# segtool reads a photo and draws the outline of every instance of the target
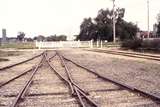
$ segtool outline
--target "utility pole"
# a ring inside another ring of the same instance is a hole
[[[113,41],[115,44],[116,40],[115,41],[116,38],[116,32],[115,23],[116,25],[115,18],[115,0],[111,0],[113,1]]]
[[[149,27],[150,29],[149,23],[149,19],[150,19],[149,15],[150,17],[149,13],[150,15],[149,10],[149,0],[147,0],[147,7],[148,13],[147,11],[148,17],[148,21],[147,19],[148,27],[148,31],[147,38],[151,37],[150,36],[150,30]]]

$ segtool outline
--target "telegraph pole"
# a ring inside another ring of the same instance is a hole
[[[147,22],[148,24],[148,31],[147,38],[149,38],[150,34],[150,30],[149,27],[150,29],[149,23],[150,16],[149,18],[150,15],[148,14],[150,14],[149,7],[149,0],[147,0],[147,8],[148,12],[147,10],[148,18]]]
[[[113,1],[113,42],[115,43],[116,42],[115,37],[116,39],[116,34],[115,21],[115,0],[111,0]]]

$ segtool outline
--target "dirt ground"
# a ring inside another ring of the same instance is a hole
[[[137,88],[155,95],[160,96],[160,62],[147,60],[143,59],[135,58],[131,58],[123,56],[107,54],[103,53],[92,52],[86,51],[80,49],[72,50],[74,49],[70,50],[61,50],[61,54],[62,52],[64,56],[70,59],[74,60],[78,63],[87,67],[88,67],[95,72],[100,73],[98,74],[104,75],[108,78],[118,81]]]
[[[2,67],[12,64],[25,60],[32,57],[32,56],[37,55],[41,52],[43,51],[41,50],[22,50],[18,49],[20,50],[16,49],[1,49],[0,52],[0,59],[1,59],[0,63],[0,67]]]
[[[151,93],[155,95],[160,95],[160,62],[156,61],[144,60],[136,58],[131,58],[123,56],[100,53],[88,51],[81,49],[61,49],[60,52],[66,57],[75,61],[102,75],[105,75],[106,77],[140,89]],[[54,106],[58,107],[63,105],[64,107],[69,105],[74,107],[78,106],[76,99],[70,96],[68,87],[52,72],[50,70],[46,63],[44,63],[44,67],[42,67],[34,78],[31,86],[28,92],[29,96],[25,100],[24,102],[20,103],[20,107],[23,107],[27,105],[31,107],[39,106],[43,106],[45,103],[45,106]],[[93,92],[96,90],[103,90],[107,87],[117,90],[117,86],[110,85],[106,82],[96,80],[96,76],[90,74],[80,69],[68,62],[67,61],[67,65],[71,68],[72,76],[77,79],[74,80],[81,85],[80,86],[86,89],[90,92],[93,99],[101,104],[105,107],[105,105],[109,104],[115,107],[119,104],[119,107],[124,107],[124,105],[136,105],[143,104],[143,105],[147,104],[156,104],[150,100],[146,98],[140,97],[135,94],[128,92],[130,91],[122,90],[118,91],[118,94],[116,91],[110,92]],[[1,96],[0,104],[6,105],[10,105],[13,99],[20,89],[22,85],[26,82],[26,78],[28,78],[28,75],[26,75],[22,78],[18,78],[15,82],[11,83],[0,89],[0,98]],[[38,58],[24,64],[16,66],[16,67],[5,70],[7,72],[1,72],[0,82],[4,82],[28,69],[38,62],[39,62],[40,58]],[[44,50],[19,50],[22,54],[15,56],[7,56],[3,58],[11,59],[8,61],[0,62],[0,67],[8,65],[25,60],[26,59],[30,58],[35,55],[39,54]],[[59,72],[59,73],[63,74],[64,69],[59,62],[57,56],[51,60],[51,62]],[[50,56],[54,55],[56,53],[54,51],[50,51],[47,55]],[[7,95],[14,96],[12,97],[4,97]],[[13,86],[17,86],[16,88],[12,89]],[[102,100],[99,101],[100,97]]]

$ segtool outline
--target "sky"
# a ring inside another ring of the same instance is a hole
[[[91,17],[91,18],[95,18],[98,12],[98,10],[107,8],[112,9],[112,0],[0,0],[0,29],[5,28],[7,31],[7,36],[10,37],[15,37],[17,36],[17,32],[22,31],[26,33],[26,37],[33,37],[38,35],[42,35],[47,36],[56,34],[58,35],[63,34],[68,35],[68,38],[71,39],[73,38],[72,34],[73,35],[79,34],[80,29],[79,27],[84,18]],[[143,30],[147,30],[147,0],[115,0],[116,6],[117,7],[125,8],[125,15],[124,19],[129,22],[137,23],[139,27]],[[156,19],[157,15],[160,11],[160,0],[150,0],[150,30],[154,29],[153,28],[153,24],[156,23]],[[0,38],[2,34],[0,32]]]

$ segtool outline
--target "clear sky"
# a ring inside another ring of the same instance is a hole
[[[18,31],[22,31],[26,33],[26,37],[32,37],[40,34],[43,35],[47,36],[55,34],[64,34],[68,35],[71,39],[71,35],[78,34],[79,32],[79,27],[81,23],[85,17],[92,17],[92,18],[96,17],[97,13],[101,8],[105,9],[108,8],[112,9],[112,1],[110,0],[0,0],[0,29],[5,28],[7,29],[7,35],[11,37],[16,36]],[[117,7],[122,7],[126,9],[125,17],[124,17],[127,21],[131,21],[134,23],[138,22],[138,26],[143,30],[147,30],[147,0],[116,0],[116,3]],[[150,29],[152,30],[153,25],[156,21],[156,17],[157,15],[160,11],[160,0],[150,0]],[[1,38],[1,34],[0,32],[0,36]]]

